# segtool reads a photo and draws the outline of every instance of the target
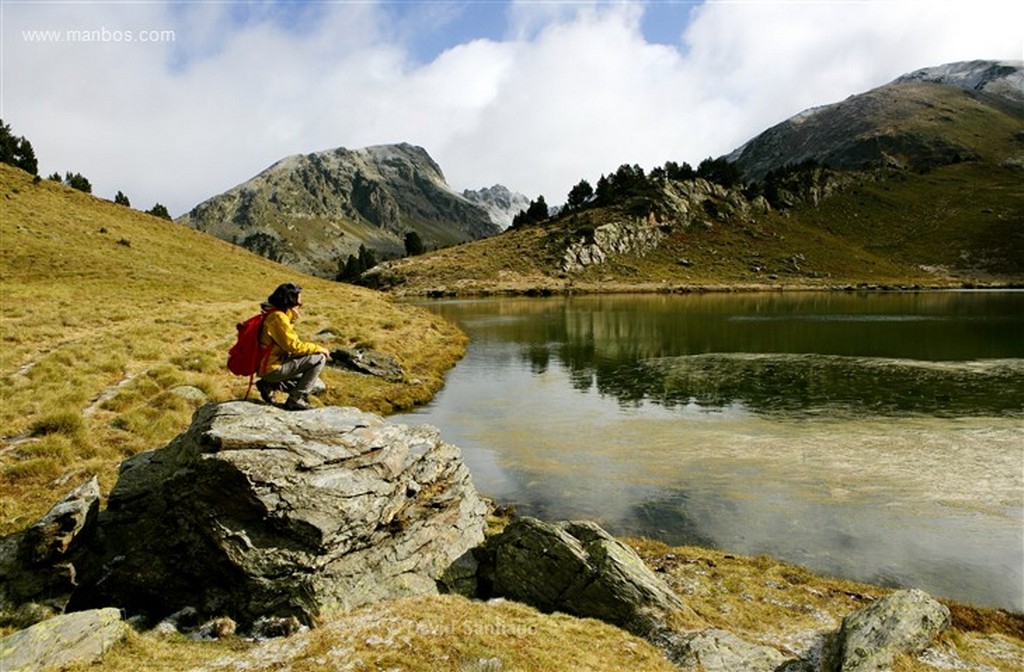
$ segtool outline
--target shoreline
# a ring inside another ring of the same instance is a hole
[[[871,283],[867,282],[818,284],[760,283],[681,283],[677,284],[659,283],[597,282],[578,283],[570,282],[508,283],[491,283],[484,281],[459,281],[450,286],[446,285],[416,288],[394,288],[380,291],[384,294],[397,298],[416,298],[439,299],[485,297],[539,297],[607,294],[692,294],[717,293],[834,292],[848,293],[865,292],[1011,291],[1024,290],[1024,280],[1002,281],[972,281],[937,283]]]
[[[479,287],[480,283],[464,283],[458,288],[435,288],[397,295],[398,298],[411,300],[493,298],[531,298],[606,295],[707,294],[805,292],[830,292],[843,293],[870,292],[889,293],[999,291],[1024,291],[1024,283],[1008,281],[999,283],[981,283],[975,282],[909,285],[861,283],[854,285],[763,284],[699,284],[667,287],[649,283],[590,283],[583,285],[563,286],[559,289],[502,285],[496,283],[489,287]],[[824,573],[778,555],[765,555],[776,563],[795,564],[815,574],[861,583],[881,589],[893,587],[868,582],[864,580]],[[958,601],[956,597],[942,596],[942,600],[981,609],[1001,610],[1019,616],[1024,616],[1024,610],[993,604],[978,604]],[[499,510],[515,510],[517,502],[513,499],[501,499],[490,493],[482,493]],[[743,556],[743,551],[727,551],[712,545],[699,547],[728,555]],[[675,545],[667,539],[657,536],[643,536],[643,541],[667,545]],[[547,522],[554,522],[560,518],[543,516]],[[617,538],[634,538],[630,533]],[[538,513],[525,513],[533,517]]]

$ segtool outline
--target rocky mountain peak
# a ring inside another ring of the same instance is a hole
[[[462,194],[468,200],[484,208],[488,213],[492,221],[503,229],[507,229],[511,224],[515,215],[529,207],[531,198],[521,193],[514,192],[502,185],[497,185],[476,190],[464,190]]]
[[[986,151],[974,138],[980,137],[982,128],[976,133],[953,132],[962,123],[978,124],[981,117],[1004,118],[1009,110],[1018,116],[1024,108],[1024,62],[968,61],[918,70],[898,78],[891,83],[835,103],[806,110],[765,131],[725,157],[739,167],[745,181],[761,181],[769,171],[810,161],[838,170],[868,170],[878,168],[922,169],[979,158]],[[990,156],[997,163],[1008,156]],[[1013,143],[1007,137],[1006,148]]]
[[[1024,61],[996,61],[974,60],[975,61],[956,62],[933,67],[923,68],[901,76],[894,80],[892,84],[900,84],[916,82],[926,82],[940,84],[966,90],[984,92],[1005,97],[1020,102],[1024,102]]]
[[[424,148],[405,143],[350,149],[342,147],[284,158],[241,185],[199,204],[179,221],[304,272],[333,278],[349,255],[357,254],[361,245],[376,251],[380,258],[404,255],[404,235],[415,231],[429,249],[482,238],[501,232],[486,210],[450,189],[440,168]]]

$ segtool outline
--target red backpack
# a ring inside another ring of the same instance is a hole
[[[265,319],[269,313],[259,313],[236,325],[237,333],[237,340],[228,353],[227,368],[234,374],[242,376],[249,376],[249,386],[246,393],[247,399],[255,376],[259,371],[260,367],[270,353],[273,343],[261,349],[259,342],[260,332]]]

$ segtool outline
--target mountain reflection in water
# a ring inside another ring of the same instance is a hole
[[[461,447],[479,490],[502,501],[514,501],[520,512],[549,519],[582,518],[597,520],[615,534],[651,536],[673,544],[696,543],[741,553],[767,554],[824,572],[890,585],[917,586],[939,595],[981,604],[1024,610],[1024,292],[979,293],[621,296],[438,302],[424,305],[460,324],[473,339],[466,357],[450,374],[445,388],[429,406],[395,418],[402,423],[436,425],[446,440]]]

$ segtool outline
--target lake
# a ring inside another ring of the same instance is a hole
[[[479,491],[524,513],[549,520],[580,518],[595,520],[617,536],[646,536],[672,544],[696,544],[744,554],[765,554],[825,573],[888,586],[919,587],[939,597],[1024,611],[1024,291],[904,293],[783,293],[595,296],[434,301],[420,304],[459,324],[472,338],[466,357],[449,373],[445,387],[429,405],[392,418],[401,423],[435,425],[445,440],[460,447]]]

